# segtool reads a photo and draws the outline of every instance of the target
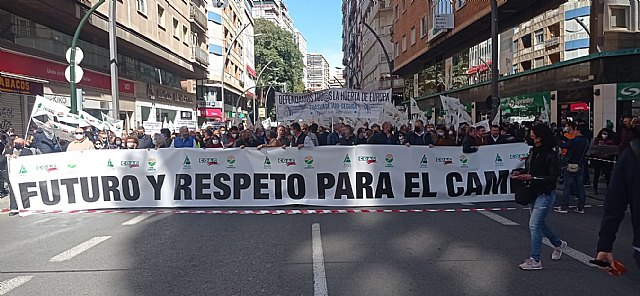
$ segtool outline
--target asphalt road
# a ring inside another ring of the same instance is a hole
[[[103,214],[56,214],[16,217],[0,216],[0,295],[521,295],[637,295],[640,273],[633,263],[631,248],[631,228],[628,218],[621,227],[614,254],[630,269],[625,275],[615,278],[583,262],[594,255],[601,210],[598,200],[589,200],[593,206],[584,214],[550,214],[549,224],[573,249],[559,261],[550,261],[551,247],[543,250],[543,271],[520,271],[517,266],[529,255],[528,211],[519,206],[517,210],[494,212],[488,216],[478,212],[402,213],[372,213],[305,215]],[[431,206],[426,208],[514,207],[514,202],[469,205],[458,204]],[[0,208],[7,207],[5,199],[0,202]]]

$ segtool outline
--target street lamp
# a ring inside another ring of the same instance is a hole
[[[221,110],[224,117],[225,115],[225,99],[224,95],[225,81],[225,72],[226,64],[228,57],[231,53],[233,46],[244,30],[248,28],[251,24],[249,21],[239,32],[238,32],[230,44],[229,44],[227,49],[223,57],[223,60],[221,74],[221,95],[222,103]]]

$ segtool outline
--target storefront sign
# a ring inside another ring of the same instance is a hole
[[[2,50],[0,50],[0,70],[3,71],[55,81],[64,83],[68,83],[64,75],[65,70],[68,65],[43,59],[14,53]],[[92,87],[107,90],[111,90],[111,85],[110,76],[105,74],[89,70],[85,70],[83,80],[78,84],[81,86]],[[135,94],[134,83],[135,82],[123,79],[119,79],[119,92],[129,94]]]
[[[39,83],[31,82],[26,80],[1,76],[0,77],[0,92],[4,92],[20,94],[29,95],[42,95],[43,91],[43,84]]]
[[[570,111],[586,111],[590,110],[589,105],[586,103],[573,103],[575,104],[570,104]]]
[[[192,130],[196,130],[197,128],[197,122],[194,120],[176,120],[174,124],[176,130],[181,127],[186,126],[188,129]]]
[[[640,82],[635,82],[631,83],[618,83],[617,86],[617,100],[640,100]]]
[[[217,118],[221,118],[222,116],[222,110],[217,108],[200,108],[201,116],[204,117]]]
[[[147,95],[148,99],[158,101],[173,102],[180,103],[195,104],[195,94],[191,94],[183,91],[175,90],[170,88],[152,84],[147,84]]]
[[[550,92],[542,92],[538,93],[502,98],[501,101],[501,107],[503,110],[508,109],[525,109],[535,107],[544,107],[545,102],[550,100]]]
[[[64,96],[49,94],[44,94],[44,98],[49,100],[55,103],[63,105],[70,108],[71,106],[71,101],[69,96]]]

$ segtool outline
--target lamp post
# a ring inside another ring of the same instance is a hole
[[[71,113],[78,114],[77,105],[76,83],[75,81],[76,75],[75,71],[76,65],[75,61],[76,57],[76,48],[80,33],[88,20],[89,16],[100,6],[106,1],[104,0],[100,0],[87,11],[81,20],[76,30],[71,43],[70,62],[70,86],[71,108]]]
[[[234,117],[234,123],[238,113],[237,111],[239,104],[240,100],[244,97],[247,91],[255,87],[256,87],[260,80],[260,78],[263,73],[267,68],[273,61],[274,60],[270,60],[261,70],[258,74],[256,78],[256,86],[248,88],[244,91],[243,92],[239,98],[237,99],[235,108],[236,110]],[[255,96],[254,98],[253,103],[253,108],[254,117],[253,119],[255,124],[256,117],[255,116],[255,109],[256,105]]]
[[[498,60],[499,43],[498,26],[498,7],[497,0],[491,0],[491,15],[492,51],[492,57],[491,72],[492,78],[491,82],[492,96],[492,101],[491,116],[488,120],[492,123],[494,119],[498,112],[499,102],[499,85],[498,81],[499,77]]]
[[[246,28],[248,28],[251,23],[249,22],[238,32],[230,44],[229,44],[224,56],[223,55],[223,60],[221,74],[221,95],[222,103],[221,110],[224,117],[225,115],[225,99],[224,95],[225,81],[225,72],[226,64],[228,57],[231,53],[233,46],[239,37]]]

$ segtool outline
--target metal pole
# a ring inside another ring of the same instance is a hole
[[[260,82],[260,78],[263,73],[267,68],[273,61],[274,60],[270,60],[261,70],[256,78],[256,86],[257,88],[257,84]],[[253,104],[253,120],[255,126],[256,120],[256,99],[257,93],[255,97],[254,95]],[[237,99],[240,100],[240,99],[241,98]]]
[[[229,45],[225,54],[223,57],[223,60],[221,74],[221,92],[222,105],[221,107],[222,115],[225,116],[225,105],[224,90],[225,70],[226,62],[236,41],[241,34],[251,23],[247,23],[236,35],[232,41]]]
[[[70,62],[70,85],[71,107],[71,112],[77,115],[77,98],[76,94],[75,71],[75,60],[76,54],[75,50],[80,33],[88,20],[89,16],[101,5],[106,1],[104,0],[99,0],[96,4],[87,11],[84,16],[81,20],[77,28],[73,37],[71,45]]]
[[[109,7],[109,30],[110,64],[111,84],[112,104],[111,117],[115,119],[119,119],[119,96],[118,75],[117,52],[117,45],[116,22],[116,0],[110,0]]]
[[[491,0],[491,12],[492,24],[491,28],[492,34],[492,58],[491,71],[492,79],[491,83],[492,93],[492,104],[490,120],[488,121],[492,122],[497,114],[497,108],[499,105],[499,85],[498,81],[499,77],[499,68],[498,70],[499,60],[498,62],[499,57],[498,53],[499,49],[498,21],[498,9],[497,0]]]

